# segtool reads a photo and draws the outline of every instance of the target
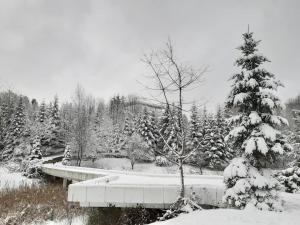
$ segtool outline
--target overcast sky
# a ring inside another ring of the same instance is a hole
[[[69,99],[78,82],[88,93],[107,99],[117,93],[125,95],[131,93],[146,94],[145,89],[135,80],[142,80],[147,68],[140,60],[144,54],[154,49],[161,49],[170,35],[178,58],[195,66],[209,65],[211,71],[206,74],[205,83],[190,96],[195,99],[206,99],[211,107],[224,101],[228,93],[230,84],[227,80],[235,70],[233,63],[239,53],[236,49],[242,42],[241,34],[247,30],[247,25],[250,24],[250,30],[254,32],[256,38],[261,40],[260,51],[273,62],[265,66],[285,84],[285,88],[280,90],[280,96],[285,100],[300,93],[300,46],[299,42],[300,28],[300,1],[279,0],[269,1],[220,0],[216,1],[208,0],[186,1],[164,0],[110,0],[104,1],[94,0],[0,0],[0,89],[10,88],[29,97],[48,101],[57,93],[61,101]]]

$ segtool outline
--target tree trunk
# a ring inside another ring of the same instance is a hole
[[[77,160],[76,165],[79,166],[79,162],[80,156],[79,150],[78,148],[77,156]]]
[[[183,162],[181,158],[179,160],[180,179],[181,184],[180,191],[180,198],[184,198],[185,196],[184,181],[184,175],[183,166]]]
[[[66,189],[67,189],[68,185],[68,180],[64,178],[63,181],[63,188]]]
[[[199,167],[200,173],[200,175],[204,175],[203,174],[202,166]]]

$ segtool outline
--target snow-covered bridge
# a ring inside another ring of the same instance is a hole
[[[180,188],[178,175],[165,174],[167,175],[122,171],[107,170],[81,167],[66,166],[51,164],[44,164],[42,167],[43,172],[49,175],[79,182],[69,185],[68,194],[68,201],[73,202],[79,202],[81,206],[100,207],[106,207],[113,204],[117,207],[129,207],[141,205],[147,208],[167,208],[176,201]],[[222,198],[224,191],[223,177],[212,175],[185,175],[185,187],[187,195],[194,195],[199,197],[200,203],[215,206],[222,206]]]

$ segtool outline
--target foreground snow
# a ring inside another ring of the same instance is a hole
[[[300,219],[300,194],[292,194],[282,193],[283,200],[285,201],[284,208],[285,211],[280,213],[265,211],[260,211],[254,208],[248,208],[244,210],[226,209],[206,210],[200,211],[196,211],[189,214],[182,215],[176,218],[167,221],[161,222],[156,222],[152,225],[197,225],[201,224],[210,225],[294,225],[299,223]]]
[[[47,221],[40,223],[42,222],[34,223],[29,224],[32,225],[86,225],[88,220],[87,216],[80,216],[70,219],[66,219],[58,221]]]
[[[21,172],[11,172],[5,167],[1,167],[0,165],[0,190],[4,188],[17,188],[23,185],[28,185],[37,184],[38,182],[38,180],[34,179],[29,179],[23,176],[22,176]]]

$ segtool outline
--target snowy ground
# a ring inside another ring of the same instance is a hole
[[[37,184],[38,182],[38,180],[33,179],[29,179],[23,176],[22,176],[21,172],[10,172],[8,168],[5,167],[0,165],[0,190],[4,188],[17,188],[20,186],[24,185],[28,185]]]
[[[300,218],[300,194],[292,194],[282,193],[282,197],[285,202],[284,206],[285,212],[276,212],[260,211],[254,208],[242,210],[226,209],[205,210],[201,211],[196,211],[189,214],[182,215],[176,218],[167,221],[161,222],[156,222],[151,225],[198,225],[202,224],[207,225],[294,225],[299,224]]]
[[[240,210],[228,209],[221,209],[197,211],[189,214],[182,215],[174,219],[162,222],[156,222],[152,225],[198,225],[202,224],[207,225],[294,225],[299,224],[300,218],[300,194],[292,194],[282,193],[283,200],[285,201],[285,206],[284,204],[285,211],[280,213],[260,211],[253,209]],[[0,189],[7,187],[17,188],[18,186],[26,184],[26,185],[36,183],[37,180],[28,179],[20,174],[22,173],[12,173],[5,167],[0,165]],[[102,158],[91,164],[85,164],[82,166],[88,166],[106,169],[125,170],[130,170],[130,163],[128,159]],[[158,167],[151,163],[136,163],[134,171],[157,173],[176,173],[178,169],[174,166],[168,167]],[[57,221],[47,221],[39,225],[65,225],[69,224],[74,225],[87,225],[87,217],[82,217],[82,216],[73,219],[71,223],[67,220]],[[186,173],[198,173],[198,169],[186,165],[185,169]],[[204,170],[204,174],[216,174],[221,175],[223,172]],[[33,223],[29,225],[36,225]]]
[[[82,166],[89,167],[104,169],[119,170],[125,170],[132,171],[131,167],[130,160],[126,158],[101,158],[92,163],[93,162],[88,162],[86,161],[82,162]],[[173,174],[178,173],[178,167],[174,165],[167,167],[160,167],[155,165],[155,163],[137,163],[134,165],[134,169],[133,171],[160,174]],[[199,174],[199,169],[185,164],[184,169],[186,174]],[[203,169],[203,174],[206,175],[223,175],[223,171],[214,171],[206,169]]]
[[[20,168],[19,164],[15,163],[4,164],[0,164],[0,190],[4,188],[18,188],[19,186],[26,185],[38,184],[39,180],[37,179],[29,179],[24,176],[23,177],[21,172],[11,172],[12,169],[12,171],[16,171]],[[56,158],[62,155],[58,154],[53,156],[44,157],[42,161],[44,162],[55,159]]]
[[[173,219],[162,222],[156,222],[151,225],[202,225],[200,224],[209,225],[294,225],[299,224],[300,218],[300,194],[291,194],[283,193],[282,196],[285,202],[284,206],[285,212],[272,212],[260,211],[256,209],[235,210],[233,209],[216,209],[197,211],[193,212],[189,214],[185,214]],[[48,221],[40,225],[43,225],[86,225],[87,217],[76,217],[71,224],[68,220],[56,221]],[[34,223],[30,225],[35,225]]]
[[[38,222],[39,223],[34,223],[34,222],[29,225],[86,225],[87,223],[88,218],[85,216],[79,216],[70,220],[66,219],[59,221],[46,221],[42,223]]]

